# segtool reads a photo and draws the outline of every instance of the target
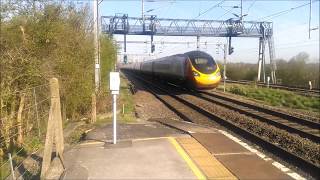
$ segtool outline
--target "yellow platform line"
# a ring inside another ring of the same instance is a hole
[[[192,161],[188,155],[175,139],[176,138],[171,137],[167,138],[170,140],[171,144],[175,147],[177,151],[180,155],[186,162],[189,167],[198,179],[205,180],[206,178],[206,177],[197,166],[198,165],[195,165],[193,161]]]
[[[94,141],[92,142],[87,142],[79,144],[81,146],[94,145],[102,145],[106,143],[104,142],[98,141]]]
[[[167,139],[171,136],[160,136],[162,137],[158,137],[146,138],[140,138],[131,140],[134,142],[135,141],[143,141],[154,140],[163,139]]]
[[[191,137],[187,138],[176,138],[177,143],[180,145],[193,161],[194,163],[198,165],[198,168],[200,168],[204,175],[209,179],[213,179],[236,180],[237,178],[221,163],[205,148],[197,141]]]

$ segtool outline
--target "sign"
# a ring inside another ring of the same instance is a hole
[[[110,90],[113,91],[119,91],[120,87],[120,77],[119,72],[110,72],[110,85],[109,83],[110,87]]]

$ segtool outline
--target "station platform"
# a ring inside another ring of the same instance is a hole
[[[218,130],[189,123],[179,121],[160,119],[156,119],[157,122],[151,122],[135,124],[121,124],[118,129],[119,135],[118,143],[115,145],[111,143],[112,135],[112,126],[108,125],[104,127],[90,132],[87,137],[88,141],[77,146],[68,151],[64,154],[66,170],[61,179],[298,179],[302,177],[297,174],[293,174],[289,169],[279,168],[272,164],[273,161],[266,160],[234,141]]]

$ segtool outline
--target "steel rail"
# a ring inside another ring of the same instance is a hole
[[[289,86],[274,84],[269,84],[269,87],[275,89],[279,89],[291,91],[295,92],[304,93],[303,95],[307,95],[311,96],[320,97],[320,89],[311,89],[311,90],[306,88],[298,87]],[[238,81],[234,80],[226,80],[227,83],[242,84],[249,85],[255,83],[254,81],[250,81],[242,80]],[[257,86],[266,87],[268,87],[268,85],[263,83],[256,83]]]
[[[243,102],[234,100],[234,101],[216,98],[215,97],[209,98],[201,93],[197,94],[194,94],[201,98],[207,101],[218,104],[218,105],[237,111],[242,114],[252,117],[258,120],[269,124],[281,129],[288,131],[288,132],[297,134],[301,136],[302,137],[307,138],[317,143],[320,143],[320,138],[318,130],[319,130],[319,123],[314,122],[302,119],[301,118],[301,122],[295,120],[300,118],[292,116],[275,111],[270,110],[270,111],[276,113],[268,113],[269,109],[265,109],[258,106],[255,106],[250,104],[251,106],[242,105]],[[306,126],[311,127],[313,131],[314,132],[318,132],[318,134],[316,133],[311,133],[303,130]],[[289,123],[282,122],[280,122],[284,120],[290,122],[294,121],[293,125],[287,124]],[[279,113],[281,116],[274,115],[277,113]],[[291,117],[295,117],[293,118],[285,118],[286,116]],[[294,127],[294,125],[299,125],[298,127]],[[263,113],[259,112],[260,108]]]
[[[166,83],[170,86],[174,86],[176,88],[183,89],[184,93],[192,95],[202,99],[236,111],[240,113],[254,118],[258,120],[274,126],[281,129],[288,131],[288,132],[297,134],[302,137],[307,138],[317,143],[320,143],[320,135],[319,131],[320,127],[320,123],[311,121],[305,119],[293,116],[280,112],[265,108],[252,104],[241,101],[213,93],[209,93],[204,91],[191,92],[178,86]],[[289,124],[282,121],[286,121],[290,123],[292,122],[295,124]],[[306,129],[310,131],[309,133]]]
[[[228,129],[237,134],[257,145],[263,148],[269,152],[275,155],[281,159],[295,166],[314,177],[319,177],[320,167],[313,163],[294,154],[286,150],[281,147],[266,140],[255,134],[250,132],[245,129],[240,127],[233,123],[220,116],[214,114],[178,96],[161,87],[157,86],[151,82],[130,73],[134,77],[149,85],[147,88],[154,96],[166,105],[175,112],[179,111],[168,103],[160,96],[153,90],[150,87],[150,86],[157,90],[165,93],[179,102],[195,110],[205,116],[209,118]],[[183,115],[182,118],[187,118],[188,122],[190,120],[185,114],[178,113]]]
[[[280,117],[280,118],[295,122],[308,127],[319,130],[320,128],[320,123],[312,121],[298,117],[294,116],[281,112],[262,107],[249,103],[238,100],[211,92],[199,91],[200,93],[204,94],[217,98],[234,103],[252,109],[259,111],[275,116]]]

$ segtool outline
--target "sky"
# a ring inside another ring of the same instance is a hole
[[[310,62],[319,62],[319,29],[311,31],[311,38],[308,37],[309,7],[309,0],[293,0],[289,1],[283,0],[243,0],[243,14],[249,14],[244,17],[244,21],[269,21],[273,22],[275,50],[276,58],[290,59],[292,57],[303,51],[310,55]],[[231,0],[201,0],[197,1],[187,0],[144,0],[144,9],[146,15],[155,15],[159,18],[193,19],[197,17],[197,19],[220,20],[225,20],[236,17],[231,13],[240,14],[240,8],[232,8],[232,6],[240,6],[240,0],[233,1]],[[196,50],[196,37],[159,37],[155,36],[154,41],[160,41],[165,43],[156,46],[156,50],[153,57],[161,57],[189,51]],[[234,53],[228,56],[228,61],[237,62],[242,62],[257,63],[259,44],[258,38],[232,38],[232,45],[234,48]],[[103,0],[99,6],[100,15],[110,16],[120,13],[128,14],[129,17],[141,17],[142,5],[140,0]],[[218,53],[216,43],[225,43],[227,39],[210,37],[211,38],[200,37],[201,44],[200,50],[206,51],[218,60],[223,60],[223,53],[221,48]],[[129,57],[138,59],[142,57],[149,58],[150,50],[150,44],[127,44],[127,53]],[[312,15],[311,28],[319,27],[319,0],[312,0]],[[127,36],[127,41],[150,41],[150,37],[146,36]],[[114,35],[116,41],[123,41],[123,35]],[[166,42],[191,42],[188,44],[166,44]],[[269,60],[268,53],[266,53],[266,60]],[[219,7],[211,8],[219,3]],[[153,8],[154,10],[147,12]],[[123,50],[119,50],[121,54]]]

